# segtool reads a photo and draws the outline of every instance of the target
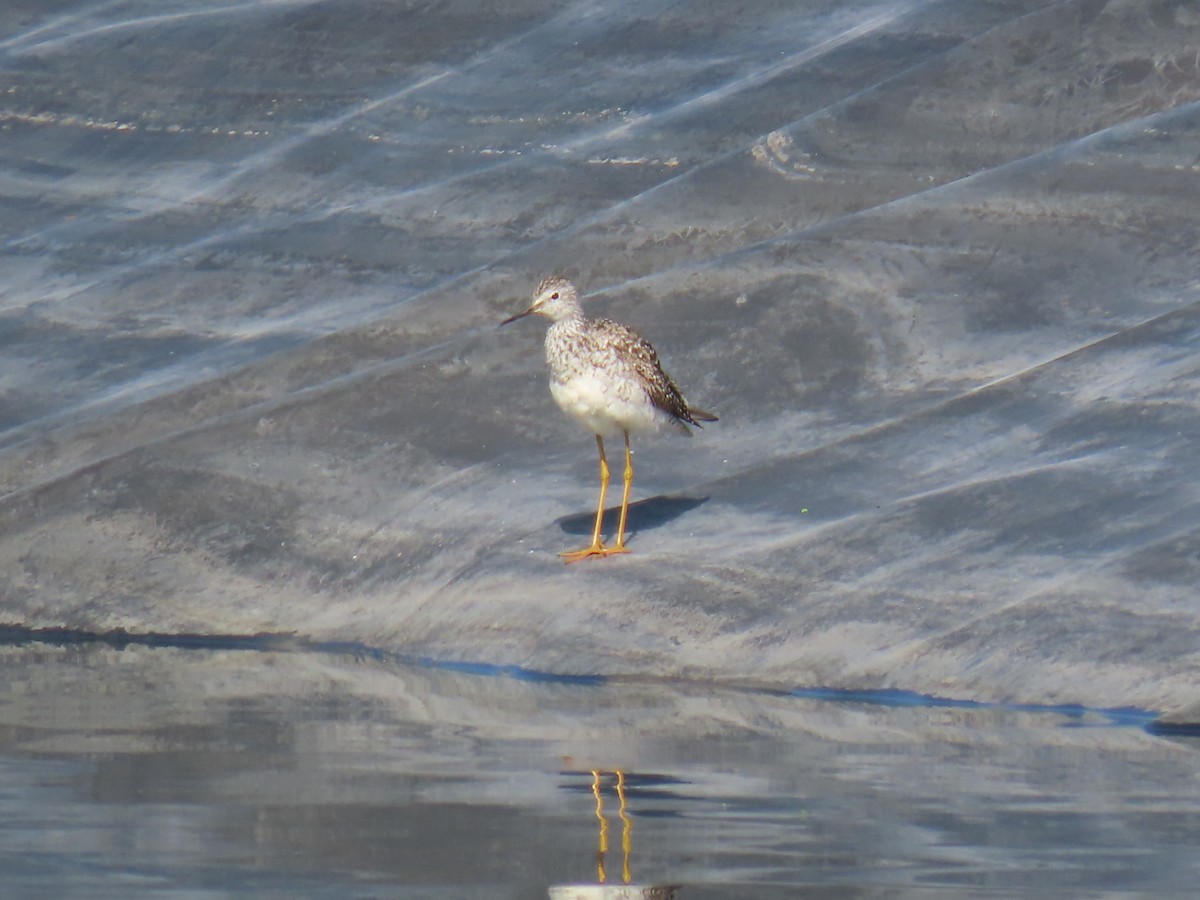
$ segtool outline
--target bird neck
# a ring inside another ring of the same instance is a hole
[[[571,308],[555,319],[552,324],[552,327],[557,327],[561,330],[578,330],[584,327],[587,320],[579,306]]]

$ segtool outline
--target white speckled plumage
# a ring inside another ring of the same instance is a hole
[[[570,562],[590,556],[624,552],[624,532],[633,472],[629,436],[668,428],[690,436],[689,425],[699,427],[699,421],[717,421],[716,415],[690,407],[677,385],[662,368],[654,348],[631,329],[610,319],[585,317],[575,286],[566,278],[552,276],[541,281],[527,310],[500,323],[507,324],[534,313],[552,320],[545,339],[545,353],[550,372],[550,387],[553,398],[566,414],[596,434],[600,456],[601,490],[592,545],[584,550],[561,554]],[[609,472],[602,437],[624,435],[626,453],[625,482],[617,539],[613,548],[603,547],[600,537]]]
[[[605,436],[619,436],[622,432],[643,433],[670,427],[684,434],[690,434],[682,418],[669,411],[669,404],[690,418],[684,402],[653,356],[653,350],[632,331],[617,323],[603,319],[589,320],[574,317],[555,322],[547,332],[545,343],[546,358],[551,371],[550,390],[560,409],[592,431]]]

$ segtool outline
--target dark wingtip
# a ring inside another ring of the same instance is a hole
[[[689,408],[689,414],[698,426],[700,421],[707,422],[714,422],[719,421],[718,416],[710,412],[701,409]]]

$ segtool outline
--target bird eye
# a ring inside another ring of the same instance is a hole
[[[560,299],[559,298],[559,292],[555,292],[551,294],[549,299],[554,300]]]

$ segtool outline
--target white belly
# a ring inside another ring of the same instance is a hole
[[[605,436],[618,436],[624,432],[641,433],[658,430],[675,424],[673,418],[654,407],[643,389],[635,382],[617,382],[611,379],[581,375],[566,381],[551,380],[551,393],[558,406],[569,416],[593,432]]]

